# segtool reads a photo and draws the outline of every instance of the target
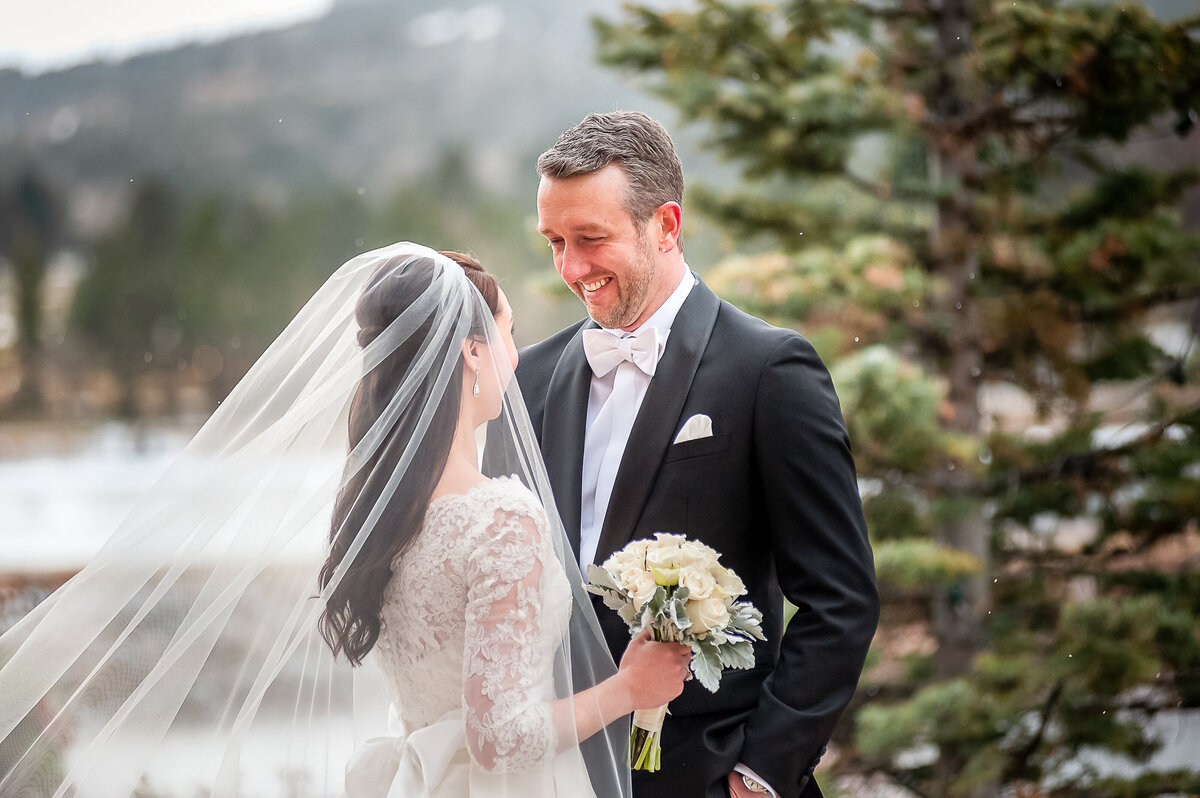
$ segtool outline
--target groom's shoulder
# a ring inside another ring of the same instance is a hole
[[[714,330],[714,335],[729,342],[741,352],[743,357],[747,357],[753,360],[769,356],[782,347],[789,346],[812,347],[797,330],[775,326],[722,299]]]
[[[527,380],[548,380],[567,345],[574,337],[587,320],[583,319],[552,335],[538,343],[520,349],[516,375],[523,386]]]

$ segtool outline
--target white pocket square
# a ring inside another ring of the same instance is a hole
[[[697,414],[688,419],[675,438],[673,443],[677,444],[693,440],[713,436],[711,417],[703,414]]]

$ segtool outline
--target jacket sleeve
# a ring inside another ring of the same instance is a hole
[[[748,721],[741,761],[766,780],[784,798],[797,797],[807,784],[840,715],[854,693],[878,620],[879,604],[872,559],[847,432],[830,376],[813,348],[797,334],[784,340],[769,357],[761,374],[755,403],[754,442],[762,482],[772,552],[781,591],[798,609],[782,637],[779,661],[761,689],[756,709]]]

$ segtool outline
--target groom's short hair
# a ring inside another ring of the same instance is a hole
[[[673,201],[682,205],[684,185],[682,166],[669,133],[661,123],[642,112],[618,111],[591,114],[563,133],[551,148],[544,152],[537,161],[537,171],[540,176],[553,179],[567,178],[591,174],[613,163],[619,164],[626,175],[630,186],[622,203],[635,222],[643,223],[664,203]]]

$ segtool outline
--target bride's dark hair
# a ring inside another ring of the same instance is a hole
[[[444,386],[435,411],[401,479],[382,506],[372,528],[342,578],[329,595],[319,622],[320,632],[335,654],[344,653],[352,664],[359,665],[379,638],[384,590],[392,575],[392,564],[417,538],[434,490],[447,462],[459,417],[462,383],[462,367],[452,370],[449,383]],[[319,574],[320,588],[327,587],[354,540],[387,491],[387,485],[416,430],[422,410],[421,398],[434,395],[439,377],[437,369],[430,369],[416,388],[414,401],[405,406],[372,455],[352,472],[349,465],[332,516],[330,553]],[[359,345],[365,348],[431,286],[440,268],[431,258],[389,260],[378,267],[367,282],[356,305]],[[349,410],[349,443],[352,452],[374,426],[405,379],[427,339],[440,320],[433,314],[360,381]],[[500,307],[497,281],[472,256],[447,250],[441,253],[460,265],[494,317]],[[485,338],[489,320],[470,310],[470,335]]]

